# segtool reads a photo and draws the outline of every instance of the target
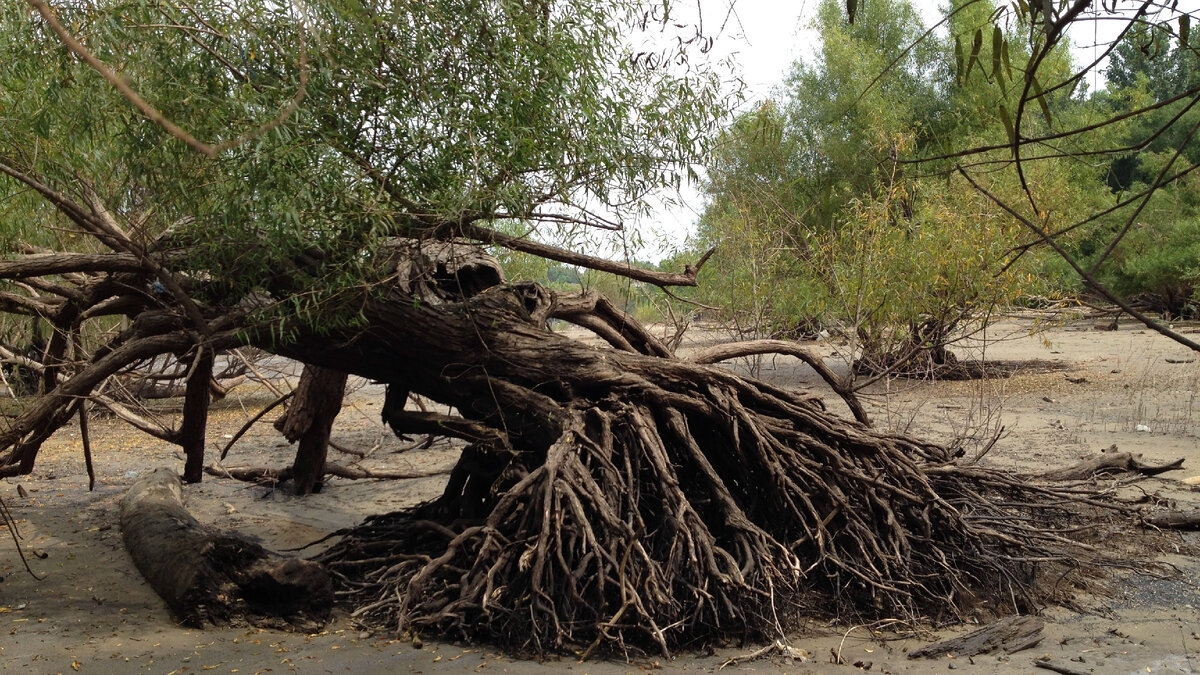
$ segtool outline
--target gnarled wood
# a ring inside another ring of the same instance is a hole
[[[781,340],[764,340],[745,341],[717,346],[695,351],[689,356],[689,360],[696,363],[714,363],[735,358],[764,354],[780,354],[797,358],[811,367],[849,407],[856,420],[865,425],[870,425],[870,420],[853,390],[843,384],[842,380],[826,365],[819,355],[797,344]]]
[[[1041,473],[1035,476],[1041,480],[1056,481],[1085,480],[1098,476],[1119,473],[1133,473],[1147,476],[1151,476],[1174,470],[1181,469],[1186,458],[1181,458],[1165,464],[1155,465],[1143,462],[1141,453],[1118,452],[1115,444],[1106,451],[1072,466]]]
[[[299,442],[292,470],[294,492],[300,496],[320,490],[320,480],[324,473],[330,434],[335,419],[340,410],[347,380],[347,373],[335,370],[306,364],[303,370],[293,401],[286,414],[277,421],[276,427],[291,442]]]

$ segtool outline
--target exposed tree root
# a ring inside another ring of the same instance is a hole
[[[996,611],[1032,610],[1039,602],[1035,571],[1052,566],[1060,574],[1097,557],[1064,526],[1081,510],[1094,511],[1102,503],[1034,486],[999,471],[953,465],[944,448],[872,431],[831,416],[813,399],[753,383],[714,368],[658,361],[668,371],[652,381],[634,378],[616,394],[568,410],[562,432],[543,457],[493,453],[477,447],[474,454],[492,459],[490,474],[478,462],[464,473],[486,492],[454,479],[441,499],[410,510],[371,518],[322,555],[359,620],[398,631],[429,632],[496,642],[532,652],[655,649],[662,652],[725,638],[774,638],[805,615],[837,616],[862,620],[878,617],[943,616],[989,604]]]

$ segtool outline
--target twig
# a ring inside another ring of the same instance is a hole
[[[224,460],[232,446],[258,421],[277,406],[283,403],[294,395],[294,391],[282,395],[256,414],[243,425],[233,436],[224,447],[220,454],[220,459]]]
[[[89,431],[87,399],[81,398],[77,404],[82,445],[86,469],[89,480],[89,491],[93,491],[95,483],[95,476]]]
[[[12,515],[6,502],[0,496],[0,518],[7,527],[16,549],[27,572],[35,579],[39,581],[44,579],[45,575],[39,576],[32,570],[24,553],[23,548],[20,542],[20,536],[16,526],[16,522]]]
[[[1065,675],[1090,675],[1085,671],[1079,670],[1056,664],[1050,661],[1040,660],[1035,660],[1033,665],[1037,668],[1045,669]]]

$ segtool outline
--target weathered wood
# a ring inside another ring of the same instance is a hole
[[[1200,508],[1183,511],[1169,511],[1153,514],[1145,518],[1144,522],[1152,526],[1167,529],[1194,530],[1200,529]]]
[[[290,442],[299,442],[292,470],[294,492],[299,495],[306,495],[320,490],[320,480],[324,473],[330,435],[333,423],[340,410],[347,380],[347,374],[341,371],[305,364],[296,392],[294,400],[287,413],[276,425]]]
[[[1037,474],[1038,479],[1053,481],[1084,480],[1097,476],[1118,473],[1134,473],[1150,476],[1181,468],[1184,462],[1184,457],[1165,464],[1159,465],[1148,464],[1142,461],[1142,455],[1126,452],[1119,452],[1114,444],[1107,450],[1096,456],[1087,459],[1073,466]]]
[[[340,477],[352,480],[367,479],[380,479],[393,480],[423,478],[450,473],[452,469],[442,468],[419,471],[405,471],[385,469],[369,469],[359,466],[326,462],[324,466],[324,475]],[[218,465],[205,466],[205,472],[212,476],[225,477],[265,485],[276,485],[292,479],[294,475],[293,467],[278,469],[270,467],[226,467]]]
[[[199,629],[210,623],[217,625],[251,625],[311,632],[320,629],[328,620],[333,601],[331,580],[324,567],[315,562],[278,555],[236,533],[219,531],[198,523],[183,506],[181,481],[174,472],[159,467],[138,480],[120,502],[120,520],[124,542],[136,566],[181,624]]]
[[[911,659],[937,657],[947,654],[952,654],[958,657],[989,653],[1001,649],[1010,654],[1034,646],[1042,640],[1043,620],[1037,617],[1027,616],[1010,616],[962,636],[941,641],[910,651],[907,656]]]

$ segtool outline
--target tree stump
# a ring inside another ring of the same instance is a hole
[[[312,632],[320,629],[328,620],[333,601],[331,581],[325,568],[317,562],[282,556],[267,550],[238,533],[220,531],[200,524],[183,506],[180,478],[172,471],[159,467],[136,482],[120,503],[120,521],[124,543],[138,569],[183,625],[200,629],[209,623],[216,625],[248,625]]]

